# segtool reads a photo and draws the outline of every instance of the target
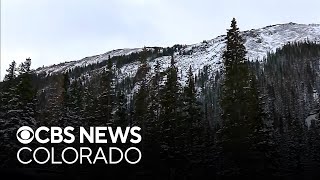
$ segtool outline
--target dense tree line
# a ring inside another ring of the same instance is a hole
[[[226,49],[223,54],[224,69],[210,74],[210,67],[204,67],[196,76],[190,66],[184,87],[181,83],[179,71],[175,61],[175,54],[189,54],[182,51],[183,45],[176,45],[170,48],[146,48],[141,52],[133,53],[127,56],[116,56],[100,63],[72,69],[63,74],[47,75],[35,75],[30,68],[31,58],[27,60],[17,67],[14,61],[9,66],[4,81],[0,83],[0,108],[1,166],[16,165],[14,148],[19,147],[15,139],[16,130],[24,124],[33,127],[42,126],[101,126],[124,127],[137,125],[142,128],[143,141],[139,146],[143,152],[142,162],[136,166],[122,166],[112,171],[114,175],[126,169],[129,173],[121,176],[154,177],[158,179],[192,179],[198,177],[211,177],[218,178],[243,176],[253,178],[263,177],[268,178],[272,176],[289,178],[296,177],[315,177],[318,173],[320,162],[319,150],[320,146],[319,124],[314,121],[308,128],[304,123],[310,112],[319,115],[319,71],[320,45],[312,42],[299,42],[286,44],[275,52],[269,53],[263,62],[249,61],[246,57],[246,49],[234,18],[226,37]],[[117,72],[124,64],[140,61],[137,73],[133,78],[128,77],[121,81],[117,78]],[[162,56],[171,56],[170,66],[162,72],[158,61],[153,69],[147,62]],[[92,73],[87,79],[83,74],[85,73]],[[152,68],[152,77],[146,77]]]

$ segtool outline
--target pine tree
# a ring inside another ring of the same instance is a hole
[[[94,125],[98,126],[99,124],[97,121],[98,118],[97,117],[96,109],[98,100],[97,101],[97,97],[94,94],[92,89],[93,89],[90,85],[86,85],[88,86],[84,87],[83,96],[84,101],[83,108],[83,117],[85,122],[90,126],[94,126]]]
[[[115,106],[115,88],[113,63],[109,58],[108,62],[107,67],[103,73],[102,72],[101,83],[101,93],[98,99],[99,102],[97,112],[99,116],[98,118],[101,124],[106,124],[111,126],[113,123],[114,119],[113,114],[113,110]]]
[[[62,86],[63,90],[62,95],[62,105],[61,112],[62,110],[62,115],[63,116],[59,117],[59,125],[63,127],[67,126],[66,125],[70,120],[69,111],[69,107],[68,107],[70,99],[70,93],[67,91],[69,91],[70,83],[70,78],[68,73],[64,73],[66,74],[63,74],[63,82]]]
[[[126,95],[122,92],[124,91],[119,90],[117,96],[118,101],[117,102],[117,109],[115,115],[116,115],[116,119],[115,121],[117,125],[118,126],[125,127],[129,125],[128,121],[127,112],[128,114],[127,107],[127,100]]]
[[[28,59],[20,65],[19,70],[19,76],[16,76],[16,70],[14,61],[11,63],[6,75],[5,80],[1,86],[5,89],[1,89],[1,111],[2,111],[0,119],[2,121],[1,125],[1,129],[0,136],[2,140],[1,145],[4,148],[2,154],[9,159],[4,160],[12,161],[14,156],[15,149],[20,146],[12,139],[16,139],[15,134],[18,128],[22,126],[28,126],[32,128],[36,127],[35,114],[35,91],[32,85],[31,72],[30,68],[31,64],[31,59]],[[7,162],[10,163],[15,163],[13,162]]]
[[[22,121],[27,125],[34,127],[36,122],[35,123],[35,118],[36,92],[36,88],[35,90],[32,84],[31,64],[31,60],[29,57],[25,62],[21,63],[20,67],[19,68],[19,76],[18,78],[20,82],[19,83],[17,89],[17,93],[19,94],[21,103],[20,106],[21,111],[22,109],[22,113],[20,114],[21,118]]]
[[[224,78],[221,101],[221,106],[223,113],[222,115],[223,125],[219,132],[220,141],[225,157],[235,163],[235,167],[232,168],[233,173],[242,173],[240,174],[254,173],[254,168],[258,169],[261,167],[252,167],[248,162],[255,160],[256,156],[261,156],[258,154],[253,154],[252,148],[261,136],[258,134],[262,131],[263,125],[261,114],[262,111],[260,107],[258,92],[255,82],[255,77],[249,69],[248,64],[249,63],[246,57],[246,50],[235,19],[233,19],[231,25],[231,29],[228,30],[226,39],[227,41],[226,49],[223,54],[224,66],[225,67]]]
[[[186,146],[186,150],[187,150],[189,155],[191,155],[190,158],[194,158],[196,160],[201,160],[201,151],[204,150],[200,147],[203,145],[201,141],[203,140],[204,136],[202,136],[204,132],[204,129],[202,121],[203,119],[200,103],[197,100],[197,94],[195,86],[194,78],[192,70],[192,69],[191,65],[188,72],[188,80],[187,78],[185,89],[184,87],[183,100],[184,104],[183,105],[183,114],[181,132],[183,140]]]
[[[135,106],[134,113],[134,123],[138,125],[143,126],[142,129],[143,132],[145,132],[146,128],[147,115],[147,111],[148,103],[147,105],[148,92],[145,81],[144,79],[141,83],[140,88],[137,94],[136,93],[134,108]]]
[[[9,104],[8,104],[10,100],[15,94],[16,87],[15,84],[16,83],[15,80],[17,72],[16,65],[15,61],[11,61],[13,62],[8,66],[10,67],[6,70],[7,72],[6,76],[5,74],[4,80],[1,84],[0,88],[0,99],[1,104],[0,109],[0,119],[4,120],[5,119],[4,117],[9,109],[8,105],[11,105]]]
[[[13,80],[16,76],[17,75],[16,62],[14,61],[13,60],[9,66],[10,67],[6,70],[7,72],[7,73],[4,78],[4,81],[9,81]]]
[[[140,88],[138,92],[135,97],[134,106],[134,116],[133,123],[138,125],[141,126],[142,130],[142,136],[145,137],[147,132],[147,125],[148,121],[147,117],[148,101],[148,94],[149,89],[147,87],[147,82],[146,75],[149,69],[147,62],[147,58],[146,53],[147,53],[146,48],[144,48],[140,60],[141,64],[138,70],[136,77],[140,84]]]
[[[41,120],[44,125],[51,126],[63,126],[65,125],[65,121],[64,117],[65,111],[64,106],[65,108],[65,101],[64,101],[66,93],[67,83],[68,82],[69,84],[69,80],[66,79],[66,74],[60,74],[52,77],[53,83],[39,94],[40,103],[38,107],[40,112],[38,119]]]
[[[177,74],[178,70],[176,66],[175,67],[175,62],[173,56],[171,58],[171,65],[167,71],[167,78],[164,86],[161,90],[161,97],[160,102],[161,106],[160,115],[160,126],[159,131],[162,138],[159,142],[160,146],[161,146],[162,152],[167,158],[167,163],[172,164],[174,160],[178,157],[181,149],[183,149],[183,144],[182,140],[184,135],[180,133],[183,131],[182,124],[182,117],[181,110],[182,112],[181,90],[181,86],[178,80],[178,76]]]
[[[184,90],[183,98],[184,102],[184,117],[183,119],[184,123],[183,123],[186,127],[187,131],[191,132],[187,132],[188,140],[192,141],[196,134],[197,136],[196,132],[192,132],[197,128],[195,127],[200,127],[200,122],[202,118],[200,113],[201,109],[198,102],[197,103],[196,95],[197,97],[195,86],[194,78],[191,66],[190,66],[188,74],[188,78]],[[190,146],[194,142],[189,142]]]
[[[63,111],[62,120],[60,126],[69,126],[76,127],[83,126],[85,125],[83,121],[83,99],[81,85],[79,81],[75,79],[70,84],[70,78],[67,72],[64,76],[64,83],[63,104]]]
[[[151,86],[149,92],[149,96],[150,96],[148,104],[149,104],[148,109],[148,117],[149,121],[151,121],[153,127],[153,131],[157,132],[159,127],[160,108],[160,83],[161,79],[160,70],[160,65],[158,60],[154,68],[154,75],[151,80]]]

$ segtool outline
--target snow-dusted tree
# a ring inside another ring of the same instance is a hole
[[[79,126],[84,126],[83,119],[83,98],[81,86],[80,82],[77,80],[73,80],[70,84],[70,80],[68,74],[65,74],[64,90],[63,97],[63,110],[62,121],[60,122],[64,123],[59,125],[64,126],[70,126],[74,127],[78,129]]]
[[[6,71],[7,73],[4,78],[4,81],[9,81],[14,79],[17,75],[16,62],[14,61],[12,61],[10,65],[9,66],[9,67]]]
[[[160,69],[160,65],[159,61],[157,61],[155,66],[154,67],[154,75],[151,80],[151,84],[149,90],[150,97],[149,100],[148,114],[148,118],[152,123],[155,126],[159,127],[159,123],[160,109],[160,88],[161,78]]]
[[[22,126],[28,126],[34,129],[36,125],[35,116],[35,90],[32,85],[31,78],[31,72],[30,67],[31,63],[31,59],[27,59],[25,62],[21,63],[19,70],[19,76],[15,77],[16,71],[15,64],[16,63],[12,62],[8,70],[8,74],[5,76],[5,80],[2,85],[1,102],[1,111],[2,111],[0,119],[2,119],[0,136],[2,137],[1,145],[4,149],[3,155],[7,153],[8,160],[13,160],[13,156],[12,152],[20,145],[17,143],[15,135],[17,130]]]
[[[204,127],[204,118],[200,103],[197,99],[197,93],[195,85],[192,67],[190,66],[188,73],[188,77],[186,81],[186,86],[184,87],[184,91],[182,95],[183,102],[182,111],[181,127],[179,127],[181,134],[180,132],[181,139],[184,143],[185,148],[184,149],[193,161],[199,161],[204,159],[203,149],[206,131],[204,130],[209,127]]]
[[[128,118],[127,113],[128,115],[128,109],[127,98],[124,92],[120,90],[118,90],[117,97],[117,106],[115,114],[115,122],[116,126],[127,127],[129,125]]]
[[[113,110],[115,106],[115,95],[116,97],[115,90],[114,73],[113,64],[111,60],[109,58],[108,63],[106,68],[104,71],[101,76],[101,84],[100,89],[101,87],[101,92],[99,96],[98,97],[98,105],[97,109],[98,117],[97,116],[98,120],[101,124],[111,125],[114,123],[113,120]]]

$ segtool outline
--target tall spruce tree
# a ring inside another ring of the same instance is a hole
[[[117,108],[115,114],[116,116],[115,121],[117,126],[125,127],[129,125],[128,120],[127,112],[128,114],[127,107],[127,98],[123,91],[122,90],[118,90],[117,97]]]
[[[100,124],[97,121],[97,113],[94,112],[96,112],[97,104],[97,96],[95,96],[92,89],[93,89],[90,85],[86,85],[88,86],[84,88],[83,95],[84,102],[83,107],[83,116],[84,120],[89,126],[98,125]],[[96,124],[97,123],[99,124]]]
[[[223,125],[219,132],[220,141],[226,160],[234,163],[234,166],[227,168],[231,168],[231,172],[237,174],[237,173],[244,174],[254,173],[254,169],[259,169],[259,167],[253,167],[258,163],[253,163],[255,156],[252,149],[258,138],[263,126],[261,115],[261,110],[259,100],[258,91],[255,82],[255,77],[250,71],[246,57],[246,49],[235,19],[233,19],[231,23],[231,28],[228,30],[226,40],[227,41],[226,48],[223,54],[224,65],[225,69],[224,74],[224,80],[222,89],[221,106],[223,113],[222,115]]]
[[[181,149],[183,149],[183,141],[182,141],[184,134],[182,134],[183,130],[182,125],[182,120],[181,122],[182,117],[181,110],[182,112],[181,90],[181,86],[178,80],[178,68],[176,67],[174,59],[172,55],[171,60],[171,64],[167,71],[167,79],[164,86],[161,90],[161,98],[160,102],[161,106],[160,115],[160,134],[162,138],[159,142],[162,149],[161,153],[165,156],[169,167],[174,164],[181,152]]]
[[[200,132],[197,130],[199,130],[202,118],[201,114],[201,108],[199,103],[197,100],[197,94],[195,86],[194,78],[192,70],[192,69],[191,65],[188,72],[188,77],[184,91],[183,97],[184,103],[183,115],[184,127],[186,127],[187,132],[187,140],[188,140],[187,144],[190,144],[192,147],[193,141],[193,139],[198,136]]]
[[[15,150],[19,147],[15,140],[15,134],[18,128],[22,126],[28,126],[32,128],[36,127],[35,114],[35,89],[33,88],[30,68],[31,64],[31,59],[29,58],[20,65],[17,73],[16,65],[14,60],[10,65],[6,75],[5,80],[2,85],[1,94],[1,111],[2,111],[0,119],[2,121],[1,125],[1,129],[0,136],[2,140],[1,144],[0,144],[3,149],[2,155],[7,156],[8,163],[9,164],[15,162],[12,162],[14,155]]]
[[[21,103],[19,108],[23,111],[20,114],[21,120],[23,121],[24,125],[28,125],[32,127],[35,126],[35,120],[36,90],[32,84],[31,63],[31,59],[27,58],[24,62],[20,64],[19,69],[19,83],[17,89],[17,93],[19,94]]]
[[[64,88],[63,99],[63,120],[61,126],[70,126],[74,127],[83,126],[85,125],[83,121],[83,98],[81,86],[80,81],[75,79],[71,83],[68,73],[66,73],[65,76]]]
[[[190,157],[188,158],[192,158],[195,160],[201,160],[202,150],[201,145],[203,145],[202,141],[204,137],[203,135],[204,131],[203,123],[202,122],[204,117],[202,115],[200,103],[197,99],[197,93],[195,85],[194,76],[191,65],[188,72],[188,78],[186,82],[186,85],[184,89],[183,98],[183,111],[182,126],[180,127],[181,131],[182,139],[185,145],[185,150]]]
[[[142,131],[144,136],[146,129],[147,118],[148,100],[148,91],[147,84],[146,75],[149,69],[148,65],[147,64],[146,49],[145,47],[140,58],[141,65],[138,69],[136,76],[136,80],[140,83],[140,88],[135,97],[134,108],[134,123],[136,123],[142,126]]]
[[[10,65],[9,66],[9,67],[6,71],[7,73],[4,78],[4,81],[8,81],[13,80],[16,76],[17,75],[16,62],[14,61],[12,61]]]
[[[0,144],[1,148],[0,151],[1,155],[0,158],[1,162],[6,162],[1,165],[5,166],[10,160],[10,157],[13,157],[11,152],[15,145],[13,141],[15,132],[19,127],[20,122],[19,113],[20,112],[19,105],[20,103],[19,98],[19,94],[17,94],[17,81],[16,77],[17,71],[15,60],[9,66],[3,82],[1,84],[1,90],[0,111],[1,109],[0,115],[1,127],[0,136],[1,140]]]
[[[116,96],[115,92],[114,73],[113,64],[110,58],[109,57],[108,63],[106,68],[102,74],[101,81],[101,93],[99,97],[98,98],[99,102],[98,105],[97,112],[99,115],[99,120],[101,124],[104,124],[111,125],[114,123],[113,110],[115,106],[115,96]]]
[[[159,123],[160,109],[160,82],[161,78],[160,71],[160,65],[159,61],[157,61],[154,67],[154,75],[151,80],[151,86],[149,92],[150,94],[148,112],[148,118],[152,123],[154,126],[159,127]],[[157,129],[156,127],[155,129]]]

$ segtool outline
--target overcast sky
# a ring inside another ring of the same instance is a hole
[[[254,0],[134,0],[7,0],[1,0],[1,71],[2,77],[10,62],[15,59],[18,63],[31,56],[33,69],[43,65],[48,65],[61,62],[80,59],[84,57],[103,53],[112,49],[151,46],[171,46],[175,44],[190,44],[213,38],[224,33],[229,26],[232,17],[236,17],[241,31],[273,24],[293,22],[307,24],[320,22],[320,0],[264,0],[259,2]]]

